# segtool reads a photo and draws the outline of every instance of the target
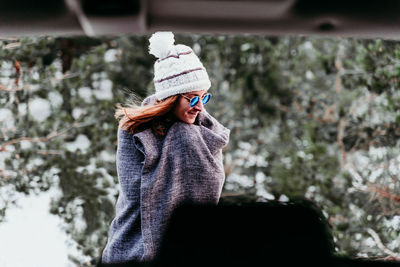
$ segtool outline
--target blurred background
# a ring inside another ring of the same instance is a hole
[[[230,142],[224,153],[226,180],[222,197],[241,196],[255,201],[311,199],[319,205],[332,228],[337,254],[355,257],[400,257],[400,190],[399,186],[400,156],[400,97],[398,77],[400,73],[400,43],[396,40],[277,36],[241,34],[180,34],[174,35],[176,42],[191,46],[204,64],[211,78],[213,99],[207,106],[209,112],[231,130]],[[107,238],[108,227],[114,215],[115,202],[118,195],[118,182],[115,165],[117,121],[114,117],[116,103],[125,104],[153,93],[153,66],[155,58],[148,54],[148,34],[132,35],[90,37],[26,36],[17,38],[5,37],[0,39],[0,230],[0,266],[32,266],[33,258],[37,258],[37,266],[90,266],[95,264]],[[21,258],[21,251],[32,257],[24,262]]]

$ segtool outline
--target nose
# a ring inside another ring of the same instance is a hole
[[[197,111],[201,112],[203,108],[203,104],[201,100],[199,100],[198,103],[197,102],[195,106],[193,106],[193,110],[194,109]]]

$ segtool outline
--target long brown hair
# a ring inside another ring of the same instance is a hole
[[[123,129],[127,130],[132,134],[139,132],[147,128],[151,128],[155,134],[164,135],[168,129],[175,119],[171,112],[175,106],[179,98],[178,94],[165,99],[161,101],[155,100],[154,104],[151,104],[143,106],[139,106],[135,104],[129,104],[128,107],[123,107],[121,104],[117,104],[117,108],[115,113],[115,117],[119,120],[119,127]]]

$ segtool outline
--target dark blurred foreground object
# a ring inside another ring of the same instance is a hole
[[[250,0],[100,0],[38,0],[34,1],[26,0],[15,1],[11,0],[1,0],[0,5],[0,38],[11,36],[31,34],[55,34],[59,35],[84,34],[89,36],[111,34],[147,34],[162,30],[167,30],[176,32],[207,33],[216,33],[223,34],[232,33],[241,34],[246,33],[266,35],[290,35],[295,34],[340,36],[351,37],[373,37],[398,39],[400,35],[399,19],[400,2],[396,0],[371,0],[367,1],[357,0]]]
[[[325,266],[334,248],[332,238],[325,222],[315,210],[303,204],[272,202],[265,203],[250,203],[238,205],[228,204],[217,206],[200,206],[188,205],[176,210],[161,247],[159,257],[156,261],[156,266],[269,266],[273,263],[286,266],[310,265],[315,266]]]
[[[158,257],[151,263],[137,263],[133,262],[114,265],[97,265],[101,266],[177,266],[244,266],[248,267],[255,266],[385,266],[399,266],[399,263],[380,261],[372,261],[333,257],[334,245],[330,227],[319,208],[311,202],[306,200],[291,202],[243,202],[234,204],[234,199],[223,199],[218,206],[183,205],[174,212],[164,237]]]

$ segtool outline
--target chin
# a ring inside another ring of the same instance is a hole
[[[183,121],[188,124],[193,124],[195,121],[197,116],[193,117],[194,116],[190,116],[190,117],[183,118],[185,119]]]
[[[189,124],[193,124],[195,121],[195,119],[191,120],[184,120],[185,123]]]

